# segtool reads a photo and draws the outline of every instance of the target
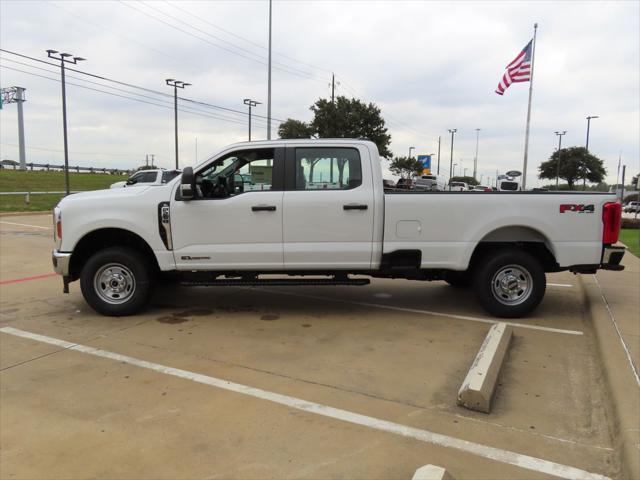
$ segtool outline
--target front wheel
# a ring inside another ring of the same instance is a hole
[[[530,254],[522,250],[510,248],[502,251],[494,251],[485,255],[475,272],[474,279],[474,289],[482,306],[492,315],[505,318],[514,318],[526,316],[536,308],[544,296],[546,285],[546,278],[544,270],[538,260]]]
[[[133,249],[122,247],[111,247],[100,251],[91,256],[83,268],[80,277],[80,283],[83,296],[88,304],[99,313],[109,316],[123,316],[135,314],[141,310],[146,304],[151,292],[152,283],[151,270],[142,255]]]

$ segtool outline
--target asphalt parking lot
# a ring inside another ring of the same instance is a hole
[[[0,218],[0,298],[0,477],[7,478],[410,478],[419,466],[430,463],[446,467],[455,478],[618,478],[620,474],[612,409],[583,294],[574,275],[565,272],[549,275],[547,295],[533,317],[514,321],[514,339],[500,379],[492,414],[472,412],[456,405],[456,393],[493,320],[485,315],[469,291],[455,289],[442,282],[423,283],[400,280],[375,280],[367,287],[192,288],[175,286],[160,287],[148,312],[134,317],[110,318],[97,315],[84,303],[77,283],[63,296],[61,278],[50,274],[51,224],[49,215]]]

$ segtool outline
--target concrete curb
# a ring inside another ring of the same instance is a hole
[[[603,298],[601,292],[592,275],[578,275],[578,281],[584,295],[585,301],[595,333],[597,343],[614,410],[616,423],[615,429],[618,436],[616,448],[620,453],[625,478],[640,479],[640,389],[632,372],[624,349]]]
[[[47,214],[51,214],[52,210],[45,210],[41,211],[36,211],[14,212],[0,212],[0,217],[26,216],[30,216]]]
[[[457,401],[458,405],[474,410],[490,414],[492,400],[494,395],[498,379],[512,336],[512,327],[504,323],[497,323],[491,327],[473,363],[458,392]]]
[[[412,478],[412,480],[454,480],[452,476],[444,468],[434,465],[428,464],[417,469]]]

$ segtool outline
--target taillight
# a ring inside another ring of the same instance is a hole
[[[618,241],[621,224],[621,212],[622,214],[621,204],[617,202],[609,202],[604,204],[603,211],[603,244],[613,244]]]

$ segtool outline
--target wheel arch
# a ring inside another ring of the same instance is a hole
[[[119,246],[130,247],[142,254],[152,268],[159,270],[159,265],[156,257],[152,249],[146,241],[140,236],[132,231],[120,228],[100,228],[86,233],[77,243],[74,248],[71,257],[69,271],[72,280],[78,279],[81,271],[87,260],[95,253],[109,247]]]
[[[469,269],[473,268],[478,261],[488,252],[494,250],[511,246],[519,248],[531,254],[539,260],[546,272],[558,271],[560,268],[556,258],[552,242],[543,233],[536,229],[528,226],[514,225],[497,228],[485,234],[477,244],[471,255],[469,263]]]

